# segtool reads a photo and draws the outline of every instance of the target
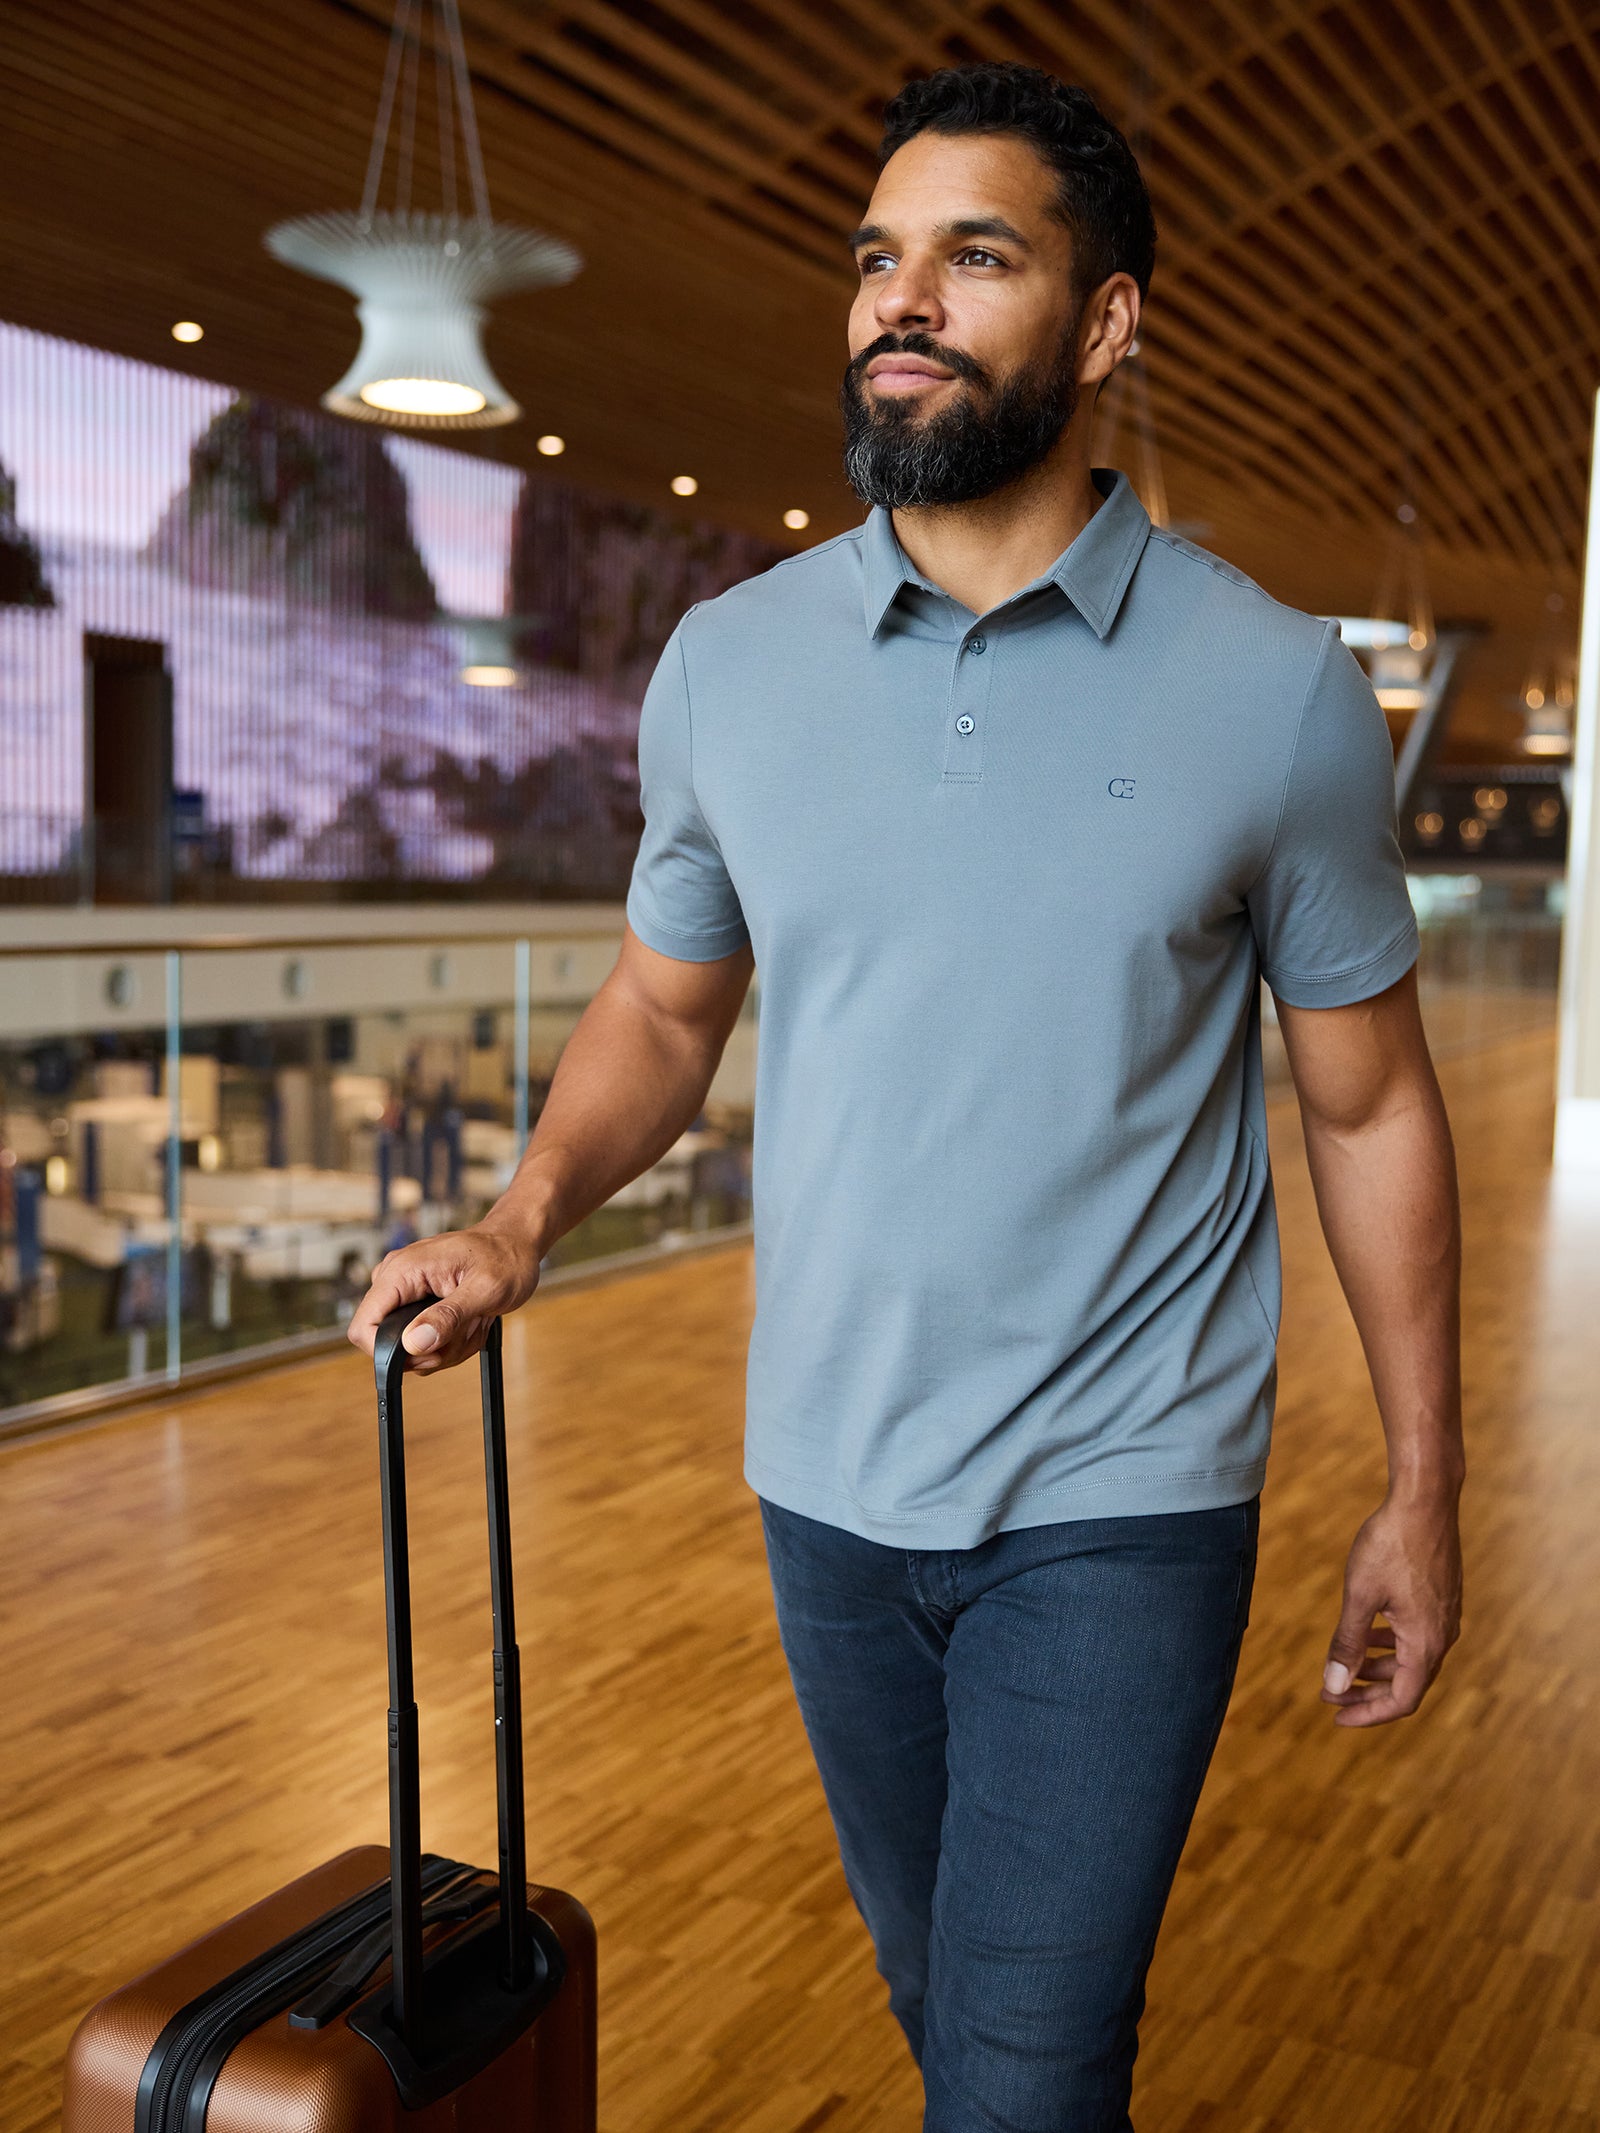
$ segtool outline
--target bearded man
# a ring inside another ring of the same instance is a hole
[[[1260,1058],[1261,977],[1276,995],[1324,1230],[1363,1341],[1389,1446],[1390,1488],[1355,1540],[1321,1693],[1342,1726],[1372,1726],[1415,1711],[1458,1630],[1458,1223],[1451,1139],[1417,1015],[1415,926],[1395,834],[1392,756],[1381,710],[1336,625],[1281,605],[1231,566],[1152,523],[1124,473],[1089,465],[1095,395],[1132,351],[1155,257],[1154,219],[1134,155],[1087,94],[1025,67],[974,66],[915,81],[888,106],[880,179],[851,245],[859,274],[843,393],[846,467],[866,522],[689,611],[666,648],[642,711],[643,833],[618,964],[571,1038],[519,1176],[481,1225],[386,1260],[351,1333],[362,1346],[395,1303],[438,1294],[405,1341],[425,1371],[475,1353],[489,1318],[526,1300],[552,1241],[665,1151],[698,1111],[755,967],[762,978],[754,1191],[757,1308],[749,1355],[746,1475],[759,1497],[783,1643],[853,1890],[925,2086],[925,2133],[1115,2133],[1126,2128],[1144,1980],[1173,1876],[1230,1695],[1249,1607],[1274,1394],[1280,1279]]]

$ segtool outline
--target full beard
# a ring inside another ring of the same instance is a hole
[[[847,479],[863,504],[890,509],[971,503],[995,493],[1037,465],[1053,448],[1077,409],[1079,390],[1075,374],[1078,320],[1074,318],[1054,361],[1011,378],[996,390],[980,364],[943,348],[927,334],[885,335],[852,360],[845,373],[840,396],[844,427],[843,460]],[[921,355],[954,369],[964,389],[935,415],[919,416],[915,396],[870,402],[863,382],[866,363],[889,351]]]

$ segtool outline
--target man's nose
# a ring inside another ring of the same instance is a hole
[[[875,307],[876,318],[883,330],[920,328],[936,333],[943,325],[943,313],[933,278],[914,263],[903,261],[878,292]]]

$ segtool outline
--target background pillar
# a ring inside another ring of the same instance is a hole
[[[1591,465],[1577,696],[1575,708],[1567,892],[1560,989],[1560,1030],[1555,1148],[1557,1167],[1600,1170],[1600,398],[1598,394]]]

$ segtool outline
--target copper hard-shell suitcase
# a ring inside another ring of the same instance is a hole
[[[401,1382],[406,1358],[399,1337],[424,1302],[386,1318],[376,1345],[389,1662],[390,1845],[351,1849],[267,1897],[100,2002],[81,2022],[68,2053],[63,2133],[436,2133],[593,2133],[596,2125],[595,1933],[575,1897],[526,1882],[519,1655],[515,1641],[499,1324],[493,1326],[481,1360],[491,1561],[499,1844],[499,1872],[421,1855],[417,1718],[413,1689]]]

